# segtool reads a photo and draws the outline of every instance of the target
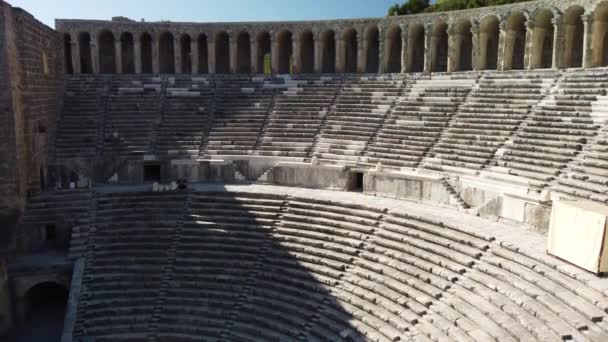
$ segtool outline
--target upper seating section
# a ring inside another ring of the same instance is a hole
[[[407,208],[390,210],[316,199],[313,193],[293,197],[267,191],[263,193],[222,191],[217,192],[161,193],[116,193],[96,196],[93,214],[96,229],[88,234],[83,294],[80,299],[76,337],[94,337],[101,342],[144,339],[191,341],[198,340],[311,340],[340,339],[386,341],[412,340],[513,341],[546,341],[569,340],[602,341],[608,339],[608,297],[600,291],[603,283],[593,276],[567,268],[560,260],[498,241],[478,225],[445,224],[436,220],[407,214]]]

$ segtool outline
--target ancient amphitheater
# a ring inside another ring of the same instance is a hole
[[[134,21],[120,16],[109,21],[58,19],[53,30],[25,11],[0,1],[0,298],[0,330],[29,341],[415,341],[608,341],[608,283],[600,268],[590,270],[546,252],[556,227],[570,224],[572,253],[592,253],[576,242],[593,222],[605,222],[608,211],[608,0],[542,0],[462,11],[366,19],[299,22],[190,23]],[[589,239],[602,253],[606,236]],[[579,210],[573,219],[565,204]]]

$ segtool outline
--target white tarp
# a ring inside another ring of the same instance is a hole
[[[606,228],[608,213],[608,206],[589,202],[585,202],[565,200],[560,200],[553,203],[551,218],[548,236],[548,253],[558,257],[587,270],[596,273],[608,271],[608,257],[601,254],[608,254],[606,250],[602,251],[606,242]]]

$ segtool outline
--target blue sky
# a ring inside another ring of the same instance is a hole
[[[125,16],[135,20],[144,18],[148,21],[168,20],[177,21],[211,22],[222,21],[252,21],[325,19],[375,17],[385,17],[388,7],[398,1],[394,0],[102,0],[7,0],[11,5],[22,8],[31,13],[37,18],[48,25],[54,27],[54,18],[109,19],[113,16]]]

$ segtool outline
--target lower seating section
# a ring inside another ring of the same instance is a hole
[[[466,101],[461,105],[457,112],[451,119],[448,127],[443,133],[441,138],[433,147],[428,157],[425,161],[424,167],[432,169],[443,170],[452,167],[478,170],[488,165],[497,152],[526,118],[531,109],[543,98],[543,93],[552,84],[552,78],[540,78],[546,75],[538,75],[534,73],[520,74],[503,73],[505,74],[488,74],[481,78],[476,88],[472,90]]]
[[[572,72],[559,79],[556,92],[545,99],[537,106],[532,116],[521,129],[501,157],[498,163],[504,172],[530,179],[532,184],[539,187],[544,187],[559,176],[564,168],[584,147],[597,133],[600,126],[592,117],[592,104],[597,100],[597,96],[605,96],[605,88],[608,84],[604,74],[594,73]]]
[[[281,193],[221,192],[158,193],[122,193],[97,195],[94,213],[96,231],[89,235],[83,293],[80,300],[76,337],[93,337],[98,341],[147,340],[162,341],[344,340],[359,341],[605,341],[608,337],[608,297],[584,281],[594,276],[576,278],[563,263],[547,256],[529,255],[508,243],[502,243],[478,228],[462,227],[412,215],[405,209],[381,209],[316,199],[314,194],[293,197]]]
[[[275,98],[273,109],[267,123],[264,127],[260,143],[255,154],[267,156],[298,157],[302,158],[309,157],[316,137],[342,85],[342,80],[329,78],[305,78],[299,77],[288,81],[288,88]]]
[[[338,95],[333,110],[328,113],[325,123],[321,131],[313,154],[320,159],[333,162],[338,161],[349,163],[358,163],[365,148],[381,126],[394,104],[403,91],[403,81],[383,77],[371,78],[361,77],[363,78],[345,80],[343,88]]]
[[[397,101],[395,107],[366,151],[367,162],[374,164],[380,162],[384,165],[396,167],[416,167],[437,140],[451,117],[469,92],[475,81],[474,76],[466,78],[454,78],[450,76],[433,76],[429,78],[417,80],[406,89],[404,96]]]
[[[159,296],[165,270],[169,261],[169,252],[172,246],[173,237],[177,232],[178,223],[183,218],[186,198],[184,194],[132,193],[117,193],[119,194],[100,195],[96,198],[95,219],[95,231],[89,234],[85,261],[86,273],[83,279],[83,288],[84,294],[80,299],[76,331],[80,338],[92,337],[97,341],[128,341],[145,340],[150,331],[150,325]]]
[[[152,153],[156,132],[161,119],[161,110],[160,85],[160,80],[155,79],[143,80],[118,79],[113,80],[111,92],[108,99],[108,107],[105,121],[103,154],[108,155],[126,156],[133,157]]]

